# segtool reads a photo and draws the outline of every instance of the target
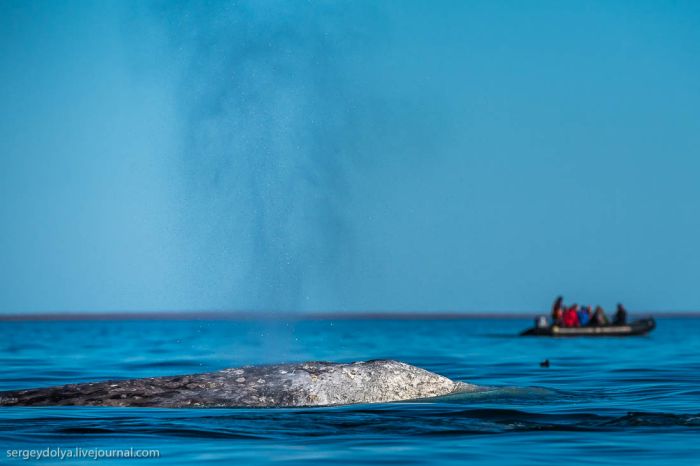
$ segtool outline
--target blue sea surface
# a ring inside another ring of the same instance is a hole
[[[160,459],[101,459],[97,464],[268,464],[272,463],[393,464],[468,463],[489,464],[700,464],[700,318],[657,318],[657,329],[645,337],[557,338],[517,337],[518,332],[532,325],[529,319],[357,320],[195,320],[0,321],[0,391],[71,383],[211,371],[240,365],[316,360],[345,362],[390,357],[457,379],[489,388],[485,391],[429,401],[303,409],[186,409],[67,407],[0,408],[0,464],[22,464],[28,461],[7,457],[7,450],[58,448],[111,449],[158,449]],[[62,460],[48,458],[36,461],[42,464],[96,464],[93,458]],[[548,358],[552,366],[541,368],[539,362]]]

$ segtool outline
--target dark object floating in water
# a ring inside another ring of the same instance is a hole
[[[543,360],[545,361],[540,362],[540,367],[547,368],[551,367],[550,366],[550,361],[547,359]]]
[[[186,407],[287,407],[339,405],[359,403],[377,403],[410,400],[447,395],[476,389],[472,385],[458,382],[414,366],[391,360],[375,360],[345,364],[324,362],[314,362],[234,368],[209,373],[76,384],[44,388],[0,392],[0,406],[127,406],[175,408]]]
[[[623,325],[583,326],[585,327],[562,327],[554,325],[541,327],[536,326],[522,332],[520,336],[553,336],[557,337],[572,336],[628,336],[643,335],[652,331],[655,327],[655,322],[653,318],[645,318]]]

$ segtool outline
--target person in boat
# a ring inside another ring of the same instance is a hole
[[[558,307],[553,314],[552,319],[552,325],[563,326],[564,324],[564,310],[562,307]]]
[[[552,325],[561,325],[563,317],[563,296],[558,296],[555,300],[552,306],[551,315]]]
[[[627,320],[627,312],[623,305],[619,302],[617,305],[617,310],[613,321],[614,325],[625,325]]]
[[[596,326],[603,326],[609,323],[608,319],[602,307],[601,306],[597,306],[593,314],[591,321],[591,325]]]
[[[579,327],[580,325],[578,314],[579,307],[576,303],[563,312],[563,321],[564,327]]]
[[[592,306],[588,305],[586,306],[582,306],[581,308],[578,312],[578,317],[579,323],[581,327],[586,326],[590,323],[591,313],[591,307]]]

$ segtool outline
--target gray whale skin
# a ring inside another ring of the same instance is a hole
[[[0,392],[0,406],[124,406],[177,408],[184,407],[296,407],[341,405],[359,403],[380,403],[427,398],[474,390],[474,386],[452,380],[417,367],[393,360],[375,360],[353,363],[308,362],[304,363],[241,367],[207,373],[65,385],[52,387]]]

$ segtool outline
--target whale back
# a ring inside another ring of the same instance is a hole
[[[446,395],[465,389],[469,386],[417,367],[393,360],[375,360],[363,362],[348,363],[312,362],[234,368],[207,373],[79,384],[5,392],[0,392],[0,406],[51,406],[58,405],[171,407],[282,407],[327,406],[360,403],[376,403],[409,400]]]

